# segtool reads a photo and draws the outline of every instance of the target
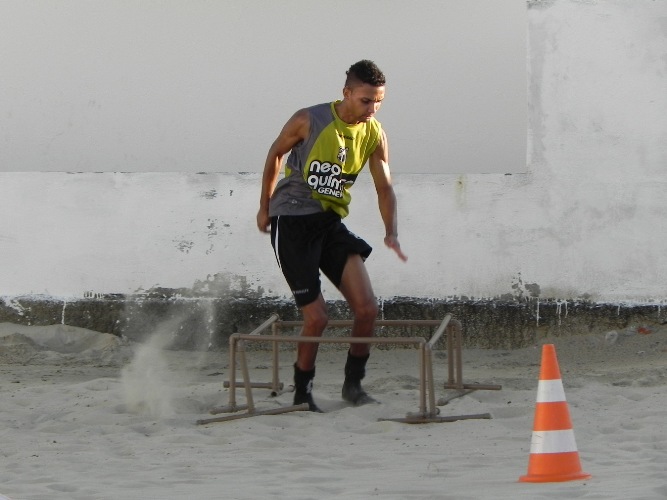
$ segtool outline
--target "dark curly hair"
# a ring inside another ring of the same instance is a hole
[[[377,87],[385,85],[385,76],[375,63],[369,60],[362,60],[352,65],[346,73],[347,77],[345,82],[345,86],[348,87],[365,83]]]

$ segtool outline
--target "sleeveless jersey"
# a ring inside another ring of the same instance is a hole
[[[349,190],[380,141],[381,133],[381,124],[374,118],[358,124],[347,124],[337,116],[334,105],[339,101],[317,105],[307,108],[310,116],[310,130],[309,137],[295,146],[291,151],[286,162],[284,178],[279,181],[271,197],[269,209],[270,216],[291,215],[305,215],[332,210],[342,217],[348,216],[351,197]]]

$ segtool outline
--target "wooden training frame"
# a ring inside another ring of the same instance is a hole
[[[308,404],[297,405],[261,410],[255,409],[252,388],[272,389],[272,395],[276,395],[282,391],[283,385],[279,380],[279,352],[278,343],[354,343],[412,345],[418,347],[418,359],[420,378],[419,389],[420,393],[418,413],[407,413],[405,418],[378,419],[408,423],[450,422],[467,419],[488,419],[492,417],[489,413],[482,414],[451,416],[439,416],[439,410],[436,406],[433,371],[433,360],[432,349],[444,333],[447,332],[448,380],[443,387],[468,393],[479,389],[494,390],[502,389],[500,385],[464,384],[462,380],[462,332],[461,323],[448,314],[442,321],[434,320],[377,320],[374,325],[392,327],[439,326],[428,343],[423,337],[399,337],[395,338],[373,337],[338,337],[334,338],[279,335],[280,327],[292,328],[302,326],[303,321],[280,321],[278,315],[274,314],[249,334],[234,333],[230,337],[230,379],[223,384],[229,391],[228,405],[210,410],[210,414],[231,413],[247,410],[243,413],[197,420],[199,425],[264,415],[269,415],[308,410]],[[267,383],[254,383],[250,381],[245,348],[245,342],[269,342],[273,344],[273,360],[272,381]],[[236,387],[243,384],[246,397],[246,405],[238,405],[236,401]],[[353,320],[333,320],[328,322],[329,327],[348,327],[353,324]],[[237,353],[241,367],[242,381],[236,381]],[[272,330],[271,335],[261,335],[269,326]]]

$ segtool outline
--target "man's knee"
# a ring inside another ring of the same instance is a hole
[[[304,327],[309,331],[318,332],[322,332],[326,328],[328,321],[328,317],[325,313],[321,315],[309,316],[304,316]]]
[[[371,299],[369,299],[357,305],[353,308],[353,312],[356,319],[360,321],[372,321],[377,318],[378,310],[378,305],[376,300],[374,297]]]
[[[328,323],[328,314],[325,308],[312,305],[303,308],[304,333],[321,333],[326,327]]]

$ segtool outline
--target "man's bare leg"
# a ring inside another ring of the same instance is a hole
[[[341,280],[340,290],[348,303],[354,316],[351,337],[369,337],[374,335],[374,326],[378,311],[377,301],[364,263],[360,255],[352,254],[348,258]],[[366,356],[370,350],[370,344],[351,344],[350,349],[351,355],[359,357]]]
[[[340,290],[346,299],[354,315],[351,337],[371,337],[374,333],[374,326],[378,311],[377,301],[375,297],[369,277],[361,256],[354,254],[348,257],[341,281]],[[370,352],[370,344],[351,344],[345,369],[345,381],[343,386],[342,395],[344,399],[356,405],[375,402],[361,387],[360,381],[365,377],[365,368]]]
[[[315,364],[319,343],[299,343],[297,347],[297,360],[294,366],[295,373],[294,378],[295,387],[294,404],[308,403],[310,411],[317,412],[321,412],[313,400],[312,393],[313,379],[315,375]],[[320,337],[325,329],[328,320],[325,301],[320,293],[318,298],[313,302],[301,308],[304,324],[301,332],[301,336]]]
[[[316,300],[305,306],[301,307],[304,324],[301,333],[302,336],[315,337],[321,337],[328,322],[326,304],[321,292]],[[297,364],[300,369],[307,371],[314,368],[318,350],[319,343],[299,343],[297,347]]]

